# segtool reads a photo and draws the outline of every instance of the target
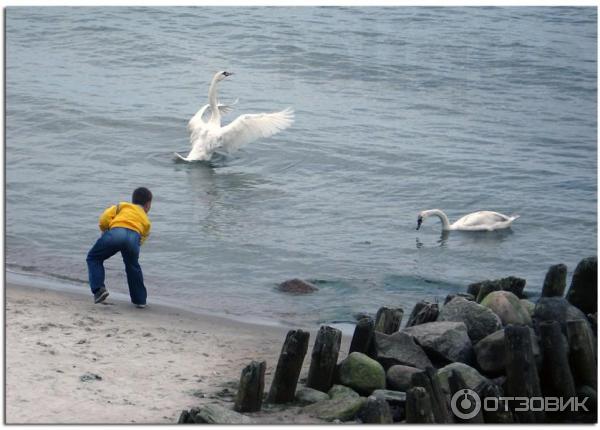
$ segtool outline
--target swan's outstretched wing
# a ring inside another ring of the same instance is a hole
[[[211,105],[207,104],[206,104],[198,110],[196,114],[190,119],[187,126],[187,130],[191,133],[196,129],[199,127],[201,127],[204,122],[202,118],[209,107]]]
[[[209,103],[200,108],[198,111],[190,120],[187,126],[187,131],[192,132],[208,120],[205,117],[211,112]],[[238,103],[239,99],[236,99],[233,103],[229,104],[218,104],[218,108],[221,115],[225,115],[229,113],[234,110],[234,106]]]
[[[250,114],[242,115],[230,124],[222,128],[219,140],[219,147],[228,152],[232,152],[244,145],[260,138],[264,138],[269,137],[283,130],[291,125],[294,119],[294,112],[290,107],[282,111],[273,113]]]

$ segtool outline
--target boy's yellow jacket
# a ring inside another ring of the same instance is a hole
[[[99,227],[102,232],[114,228],[121,227],[133,230],[140,234],[142,243],[146,240],[150,233],[151,223],[147,215],[142,206],[135,204],[121,201],[118,205],[114,205],[105,210],[99,218]]]

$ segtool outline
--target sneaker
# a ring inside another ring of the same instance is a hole
[[[146,308],[146,304],[136,304],[136,306],[135,304],[136,308],[140,308],[141,309]]]
[[[94,303],[97,304],[102,302],[107,298],[109,294],[107,290],[103,287],[99,288],[94,295]]]

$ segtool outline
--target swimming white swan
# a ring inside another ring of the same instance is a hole
[[[430,216],[435,216],[439,217],[442,223],[442,229],[445,231],[453,230],[474,231],[491,231],[501,229],[509,228],[512,222],[517,219],[520,215],[507,216],[498,212],[488,211],[480,211],[469,214],[462,217],[452,224],[450,224],[449,220],[445,213],[437,208],[419,212],[417,222],[417,231],[425,219]]]
[[[290,107],[280,112],[242,115],[226,126],[221,127],[221,115],[227,113],[232,110],[231,106],[218,104],[216,87],[219,82],[233,74],[225,71],[220,71],[215,74],[210,85],[208,95],[209,103],[201,108],[190,120],[187,127],[190,134],[191,152],[185,157],[175,152],[177,157],[185,161],[209,160],[215,151],[230,153],[235,151],[244,145],[260,138],[270,137],[293,124],[294,113]],[[210,117],[204,119],[208,109],[210,110]]]

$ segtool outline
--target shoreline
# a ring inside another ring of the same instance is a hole
[[[44,274],[13,271],[6,270],[6,284],[10,284],[24,287],[52,291],[62,294],[77,296],[79,298],[88,299],[93,302],[92,296],[88,284],[79,284],[69,280],[65,280]],[[206,318],[239,324],[249,325],[259,327],[266,327],[284,330],[294,328],[301,328],[307,330],[315,330],[319,327],[305,325],[297,327],[273,320],[269,320],[225,314],[216,312],[212,313],[204,310],[199,311],[186,308],[177,303],[166,301],[161,297],[157,297],[163,303],[156,303],[151,300],[148,304],[148,307],[160,309],[163,311],[176,311],[180,312],[201,318]],[[109,290],[109,301],[115,301],[125,304],[130,304],[130,299],[128,295]]]
[[[233,400],[242,369],[253,360],[267,362],[265,386],[270,384],[288,328],[240,322],[222,317],[203,315],[163,305],[151,305],[139,310],[129,303],[109,297],[104,304],[95,305],[90,296],[11,282],[5,284],[5,419],[7,424],[120,424],[133,423],[156,424],[175,424],[182,410],[208,403],[230,404]],[[259,414],[262,423],[297,423],[316,422],[301,414],[287,410]],[[309,356],[317,330],[310,330]],[[341,350],[347,350],[350,339],[344,335]],[[307,376],[309,359],[305,361],[301,376]]]

